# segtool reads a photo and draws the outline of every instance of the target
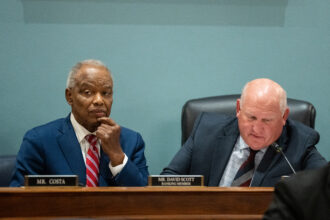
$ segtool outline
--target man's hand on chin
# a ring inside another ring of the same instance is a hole
[[[116,166],[120,164],[122,164],[123,161],[125,156],[120,144],[120,133],[121,129],[119,125],[113,120],[110,118],[106,117],[97,118],[100,123],[100,126],[98,127],[96,131],[96,135],[101,141],[101,146],[104,152],[109,156],[111,163],[112,166]]]

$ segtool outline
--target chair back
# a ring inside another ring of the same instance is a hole
[[[184,144],[187,139],[192,131],[195,120],[201,112],[207,112],[220,113],[230,115],[236,115],[236,100],[240,98],[240,94],[235,94],[231,95],[226,95],[210,97],[201,98],[188,100],[184,105],[182,109],[181,125],[182,133],[182,144]],[[308,126],[314,128],[315,123],[316,111],[313,105],[309,102],[295,99],[288,98],[287,103],[290,110],[289,118],[294,120],[299,121]]]
[[[14,170],[16,159],[16,155],[10,155],[6,156],[0,156],[0,187],[8,187],[10,183]]]

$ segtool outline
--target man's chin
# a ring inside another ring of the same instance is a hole
[[[264,148],[264,146],[250,146],[250,148],[257,151],[258,150],[260,150]]]
[[[93,120],[93,121],[89,123],[89,128],[86,129],[89,130],[91,132],[95,132],[100,125],[101,123],[96,120],[98,119]]]
[[[266,147],[265,143],[255,142],[250,142],[252,143],[248,144],[250,148],[254,150],[258,150],[262,149]]]

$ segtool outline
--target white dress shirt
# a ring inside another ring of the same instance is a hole
[[[249,148],[250,147],[246,144],[241,136],[239,136],[237,140],[231,155],[224,172],[219,184],[219,186],[227,187],[231,186],[234,179],[240,167],[247,159],[250,153]],[[259,165],[268,147],[267,147],[258,151],[256,155],[255,156],[255,170]]]
[[[70,120],[74,129],[77,139],[80,145],[84,161],[86,164],[86,155],[88,151],[90,145],[88,141],[85,139],[86,135],[93,134],[95,135],[95,132],[92,133],[90,132],[85,128],[77,122],[73,114],[71,112],[70,116]],[[109,164],[109,168],[113,176],[116,176],[123,168],[126,164],[128,159],[126,155],[126,153],[124,158],[123,163],[116,166],[115,167],[111,166],[111,161]],[[96,145],[99,155],[100,156],[101,141],[99,139]]]

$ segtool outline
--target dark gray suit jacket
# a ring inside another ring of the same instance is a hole
[[[237,117],[208,113],[202,113],[196,120],[192,134],[178,152],[168,166],[163,170],[162,175],[181,175],[185,174],[196,175],[204,175],[204,182],[206,186],[218,186],[239,134]],[[292,164],[296,171],[319,167],[326,164],[326,161],[318,152],[315,147],[319,140],[319,134],[314,130],[298,122],[288,120],[280,137],[277,141]],[[274,186],[280,179],[284,175],[291,175],[292,171],[283,157],[272,148],[269,147],[258,167],[255,173],[251,186]]]
[[[263,220],[283,220],[281,219],[290,220],[326,220],[330,219],[330,162],[328,165],[321,168],[320,169],[305,171],[279,182],[275,188],[275,193],[273,201],[264,216]]]

